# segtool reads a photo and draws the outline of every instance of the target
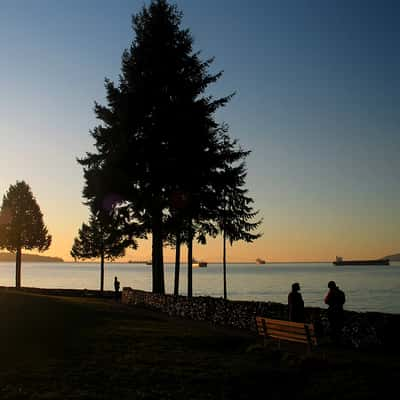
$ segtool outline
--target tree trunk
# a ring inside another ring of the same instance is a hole
[[[152,289],[153,293],[165,294],[164,276],[163,261],[163,249],[162,226],[162,214],[160,209],[153,212],[152,241],[152,276],[153,280],[152,285]]]
[[[181,237],[180,230],[178,229],[176,233],[176,238],[175,259],[175,267],[174,288],[174,295],[177,296],[179,295],[179,285],[180,265],[180,257]]]
[[[224,229],[223,234],[223,276],[224,294],[224,300],[228,299],[227,298],[227,288],[226,269],[226,233]]]
[[[192,285],[192,274],[193,254],[193,236],[192,227],[192,223],[190,220],[189,224],[188,233],[188,245],[187,243],[188,251],[188,267],[187,265],[188,271],[187,282],[188,286],[187,295],[188,297],[192,297],[193,292]]]
[[[16,252],[16,288],[20,288],[21,286],[21,263],[22,255],[21,248],[18,248]]]
[[[101,253],[100,270],[100,290],[102,294],[104,290],[104,250],[102,250]]]

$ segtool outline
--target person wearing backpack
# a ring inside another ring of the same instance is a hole
[[[324,301],[328,306],[328,318],[330,325],[331,339],[335,342],[339,342],[344,324],[344,311],[343,306],[345,302],[345,295],[343,291],[339,289],[339,288],[334,281],[329,281],[328,286],[329,290],[325,297]]]

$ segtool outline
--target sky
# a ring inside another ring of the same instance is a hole
[[[217,121],[229,123],[229,134],[251,153],[247,160],[247,187],[263,220],[262,237],[252,244],[235,243],[228,251],[228,261],[254,261],[257,257],[272,261],[322,261],[334,259],[336,255],[346,258],[374,258],[400,252],[400,184],[399,180],[400,162],[400,32],[399,28],[400,4],[396,1],[317,0],[269,1],[181,0],[176,3],[184,15],[182,27],[189,28],[194,38],[194,49],[200,50],[203,58],[216,57],[211,71],[224,70],[223,78],[209,90],[215,97],[237,92],[232,101],[216,115]],[[148,1],[124,0],[1,0],[0,27],[0,197],[18,180],[25,180],[31,187],[44,215],[44,220],[53,238],[52,246],[45,254],[71,259],[69,252],[79,228],[90,214],[82,199],[83,173],[75,159],[94,149],[89,131],[97,124],[93,110],[94,100],[105,104],[104,78],[118,79],[121,55],[134,39],[130,16],[139,12]],[[222,244],[219,238],[195,248],[194,257],[211,262],[222,260]],[[146,260],[151,258],[151,241],[141,241],[139,251],[128,251],[124,260]],[[173,261],[173,250],[166,248],[165,261]]]

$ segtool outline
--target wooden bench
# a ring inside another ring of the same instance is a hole
[[[280,320],[257,316],[256,319],[258,334],[264,337],[264,347],[268,339],[278,339],[278,345],[280,348],[280,341],[283,340],[285,341],[302,343],[308,345],[308,350],[311,351],[317,344],[317,340],[316,338],[313,324],[307,323],[303,323]]]

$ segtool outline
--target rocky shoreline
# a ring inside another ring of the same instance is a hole
[[[195,297],[189,298],[185,296],[161,295],[134,289],[124,286],[122,294],[122,303],[144,306],[170,315],[188,319],[208,321],[214,324],[223,325],[256,332],[255,317],[257,315],[286,320],[288,316],[287,305],[271,302],[236,301],[225,300],[221,298],[207,297]],[[350,311],[345,311],[345,326],[343,330],[343,344],[355,348],[362,348],[398,346],[397,336],[400,326],[400,314],[387,314],[375,312],[368,312],[362,313]],[[321,341],[328,336],[329,326],[326,309],[306,307],[307,320],[315,324]]]

